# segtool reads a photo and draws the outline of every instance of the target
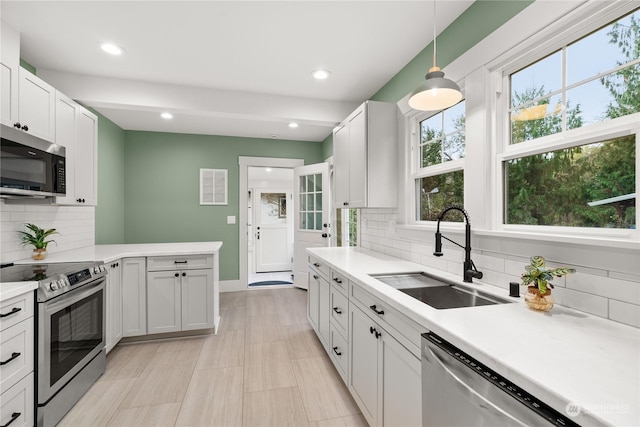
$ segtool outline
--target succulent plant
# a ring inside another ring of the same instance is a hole
[[[21,238],[21,242],[24,246],[28,245],[32,245],[36,249],[46,249],[48,244],[56,240],[46,240],[48,236],[55,234],[59,234],[54,228],[46,230],[37,226],[33,224],[26,224],[26,228],[32,232],[18,231]]]
[[[525,267],[525,272],[520,276],[523,282],[522,284],[526,286],[533,286],[538,289],[541,295],[545,294],[549,291],[547,288],[553,289],[553,285],[549,282],[555,277],[561,277],[576,272],[576,269],[564,267],[552,268],[546,268],[546,260],[541,256],[532,256],[530,259],[530,264]]]

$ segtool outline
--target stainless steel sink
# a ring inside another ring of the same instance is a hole
[[[385,274],[370,275],[374,278],[397,289],[430,306],[437,309],[446,309],[500,304],[512,302],[506,299],[500,298],[476,289],[438,278],[423,272],[409,272],[407,273]]]

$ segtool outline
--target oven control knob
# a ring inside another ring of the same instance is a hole
[[[54,282],[51,282],[48,287],[49,287],[51,291],[54,291],[58,289],[58,284],[55,280]]]

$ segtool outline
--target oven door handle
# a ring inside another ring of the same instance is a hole
[[[451,383],[461,395],[474,406],[480,412],[484,412],[488,411],[499,417],[506,417],[516,425],[527,426],[522,422],[487,399],[478,393],[472,386],[467,383],[454,372],[456,364],[461,363],[436,347],[429,344],[423,344],[426,354],[422,355],[428,362],[433,363],[450,377],[452,381]],[[436,352],[443,353],[445,359],[451,359],[450,363],[446,363]],[[484,379],[480,381],[485,381],[493,387],[491,383]]]
[[[104,289],[105,278],[103,277],[78,289],[62,295],[54,301],[50,303],[46,302],[44,303],[46,312],[56,312],[66,307],[74,304]]]

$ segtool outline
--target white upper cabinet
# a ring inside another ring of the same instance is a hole
[[[66,197],[56,197],[56,204],[69,205],[97,205],[97,117],[71,99],[56,90],[56,143],[65,147],[66,151]]]
[[[19,68],[18,111],[18,121],[12,125],[18,127],[24,131],[43,139],[51,142],[55,142],[55,89],[51,86],[24,68]]]
[[[0,26],[1,33],[0,42],[0,122],[5,125],[12,126],[18,122],[18,93],[19,79],[18,75],[19,71],[20,39],[19,33],[3,21]]]
[[[396,104],[367,100],[334,130],[333,140],[334,152],[334,195],[336,208],[380,208],[397,206],[396,188],[397,165],[396,128]]]

